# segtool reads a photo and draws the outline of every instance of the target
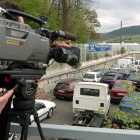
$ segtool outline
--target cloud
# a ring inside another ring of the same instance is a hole
[[[98,2],[99,7],[96,11],[98,15],[98,19],[101,25],[101,28],[98,29],[100,33],[101,32],[104,30],[109,30],[110,27],[110,31],[111,31],[115,29],[120,28],[120,22],[122,19],[123,27],[126,27],[136,25],[140,25],[140,0],[132,0],[134,1],[126,0],[99,0],[99,4]],[[118,27],[117,25],[118,22]],[[115,26],[116,24],[116,28]],[[114,25],[114,29],[113,27]]]

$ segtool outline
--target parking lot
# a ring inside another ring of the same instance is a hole
[[[70,125],[71,125],[73,121],[73,117],[72,104],[72,100],[67,99],[63,99],[63,98],[61,99],[53,99],[52,101],[56,103],[57,106],[52,117],[53,118],[47,119],[43,119],[45,120],[41,121],[41,123],[50,124],[67,125],[65,124]],[[111,106],[109,114],[109,118],[112,119],[113,117],[113,113],[114,111],[117,107],[119,103],[114,103],[116,102],[112,103],[111,102]],[[31,140],[41,140],[39,136],[28,136],[28,139]],[[46,138],[45,138],[46,140],[48,139]]]

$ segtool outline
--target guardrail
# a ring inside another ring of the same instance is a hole
[[[84,127],[73,126],[61,125],[42,124],[41,124],[42,130],[45,137],[63,138],[71,139],[86,140],[138,140],[140,137],[140,131],[136,130],[124,130],[116,129],[102,128]],[[39,136],[39,133],[36,124],[31,124],[33,125],[29,126],[28,133],[30,135]],[[21,129],[20,126],[16,125],[12,125],[11,128],[11,130],[14,130],[14,132],[20,133]]]

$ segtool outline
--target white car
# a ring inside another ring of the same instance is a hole
[[[40,121],[46,118],[51,118],[53,115],[53,113],[56,107],[56,104],[55,103],[51,101],[45,100],[36,99],[35,102],[35,107],[37,111],[38,115]],[[33,115],[31,115],[30,120],[32,123],[34,120],[34,119]]]
[[[36,99],[35,102],[35,107],[37,111],[38,115],[40,121],[46,118],[51,118],[53,115],[53,113],[56,107],[56,104],[55,103],[51,101],[45,100]],[[30,117],[30,121],[33,122],[34,120],[34,118],[32,114]],[[13,102],[11,105],[11,108],[13,108]]]
[[[100,81],[102,77],[100,72],[88,72],[82,77],[84,78],[82,78],[84,82],[100,82]]]
[[[112,67],[108,70],[120,70],[122,68],[118,65],[115,65],[111,66]]]

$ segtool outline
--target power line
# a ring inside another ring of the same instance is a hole
[[[116,25],[109,28],[99,32],[102,32],[103,34],[103,32],[115,27],[120,24],[116,24]]]
[[[121,22],[119,21],[114,20],[110,19],[109,19],[98,16],[100,18],[101,18],[112,21],[117,22]]]

